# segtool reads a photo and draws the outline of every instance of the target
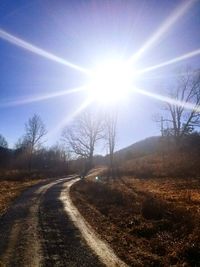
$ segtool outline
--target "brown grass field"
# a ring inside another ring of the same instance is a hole
[[[20,180],[16,181],[8,180],[2,180],[4,181],[0,181],[0,217],[5,213],[11,204],[14,199],[18,196],[27,188],[39,182],[39,180]]]
[[[71,192],[72,198],[74,202],[87,221],[91,224],[101,237],[107,241],[119,256],[130,266],[200,266],[200,179],[175,179],[165,178],[137,179],[130,177],[124,177],[114,180],[106,180],[96,181],[90,175],[90,179],[79,182],[72,187]]]

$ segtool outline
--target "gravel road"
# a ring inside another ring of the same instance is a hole
[[[92,250],[88,246],[81,233],[71,220],[64,207],[63,202],[60,197],[64,184],[70,182],[70,178],[66,178],[61,180],[51,181],[34,186],[25,191],[13,204],[7,213],[0,220],[0,266],[11,267],[61,266],[65,267],[84,266],[92,266],[97,267],[104,266]]]

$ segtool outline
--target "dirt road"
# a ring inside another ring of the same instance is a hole
[[[72,221],[66,211],[62,200],[60,197],[64,185],[71,181],[67,177],[66,179],[58,180],[49,182],[34,186],[23,193],[20,198],[17,199],[8,212],[0,221],[0,266],[11,267],[23,267],[52,266],[71,266],[69,267],[78,266],[104,266],[95,254],[89,247],[83,238],[81,233]]]

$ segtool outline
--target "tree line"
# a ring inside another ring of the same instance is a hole
[[[71,125],[65,127],[63,130],[60,143],[47,149],[45,146],[47,131],[42,119],[35,113],[25,124],[25,134],[18,139],[14,149],[9,149],[6,139],[0,134],[0,169],[14,169],[32,171],[42,171],[57,170],[58,173],[68,173],[74,171],[79,171],[82,176],[85,176],[94,165],[94,156],[95,150],[101,141],[104,141],[102,143],[108,147],[110,157],[109,165],[112,170],[114,165],[113,158],[115,146],[117,119],[117,113],[113,111],[113,114],[103,114],[90,110],[86,110],[75,119]],[[97,157],[95,162],[98,162]]]
[[[21,170],[30,172],[35,171],[40,171],[44,172],[47,171],[51,171],[57,173],[61,173],[68,172],[69,170],[67,162],[68,162],[68,158],[67,151],[63,148],[65,147],[58,144],[51,147],[47,149],[44,145],[47,132],[46,128],[41,118],[35,113],[25,124],[25,132],[23,136],[19,138],[15,145],[13,149],[8,149],[8,144],[5,138],[0,134],[0,170]]]

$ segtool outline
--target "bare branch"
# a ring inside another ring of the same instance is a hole
[[[198,127],[200,124],[200,113],[198,110],[200,103],[200,71],[196,71],[192,72],[188,71],[183,75],[182,75],[178,81],[177,88],[170,94],[174,96],[174,99],[184,104],[180,105],[180,104],[165,103],[166,111],[168,111],[169,117],[163,120],[169,122],[171,127],[172,131],[167,131],[173,133],[177,140],[188,134],[194,127]],[[190,110],[185,107],[187,103],[193,104],[194,108]]]

